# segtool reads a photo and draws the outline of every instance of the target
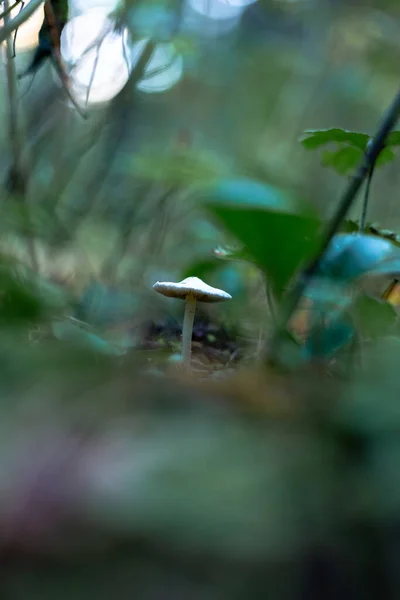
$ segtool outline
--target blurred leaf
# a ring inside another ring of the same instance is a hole
[[[370,138],[367,134],[350,131],[338,128],[331,128],[333,129],[310,130],[306,130],[300,140],[303,146],[308,149],[315,149],[332,142],[339,143],[345,143],[358,149],[364,151]]]
[[[321,261],[319,270],[322,275],[345,281],[350,281],[367,274],[389,273],[388,269],[394,269],[397,265],[400,272],[400,250],[388,240],[365,234],[338,234],[333,239],[327,251]]]
[[[366,336],[371,337],[381,336],[389,334],[391,329],[395,326],[397,319],[397,315],[395,309],[387,302],[382,301],[363,295],[358,298],[354,303],[352,307],[352,311],[356,320],[356,324]]]
[[[47,239],[49,234],[54,228],[54,218],[44,209],[40,206],[36,205],[30,208],[29,213],[27,213],[26,206],[22,203],[18,201],[9,200],[0,204],[0,226],[4,232],[9,234],[10,232],[22,235],[36,235]]]
[[[112,253],[119,238],[119,233],[117,228],[110,223],[91,220],[87,220],[81,222],[77,229],[75,236],[78,246],[83,253],[93,272],[97,274],[100,273],[104,263]]]
[[[277,363],[279,366],[289,370],[295,369],[304,364],[305,359],[302,353],[302,346],[296,338],[297,332],[296,330],[295,335],[287,330],[281,333],[278,346],[274,354],[278,360]]]
[[[267,274],[276,295],[280,296],[296,271],[303,262],[309,259],[318,250],[320,221],[308,207],[277,189],[252,180],[222,180],[218,184],[198,190],[198,196],[223,225],[247,248],[255,263]]]
[[[391,230],[387,229],[382,229],[371,224],[367,229],[370,234],[387,239],[397,246],[399,246],[400,248],[400,235],[397,233]]]
[[[383,166],[381,165],[387,164],[394,160],[396,156],[394,152],[389,148],[385,147],[380,153],[377,159],[375,164],[378,166]]]
[[[388,136],[386,140],[386,146],[399,146],[400,144],[400,131],[392,131]]]
[[[90,508],[92,520],[114,532],[119,531],[126,535],[153,532],[157,539],[179,548],[220,556],[251,559],[264,557],[274,560],[292,557],[295,550],[309,532],[300,515],[315,515],[317,509],[321,536],[326,531],[322,524],[330,519],[326,513],[326,502],[332,489],[328,482],[326,460],[331,455],[329,445],[307,436],[289,434],[271,435],[226,419],[212,422],[200,418],[190,419],[183,417],[177,419],[165,418],[144,435],[137,434],[123,440],[124,455],[112,453],[110,460],[93,461],[92,482],[86,504]],[[287,452],[288,442],[292,451]]]
[[[224,264],[218,274],[218,280],[212,283],[231,294],[232,297],[236,300],[245,296],[247,287],[242,272],[238,266],[239,265],[228,264]]]
[[[316,358],[327,358],[333,355],[352,340],[355,333],[355,328],[349,320],[343,317],[340,317],[321,324],[319,327],[315,327],[308,336],[303,347],[303,354],[307,359]]]
[[[69,342],[96,352],[97,353],[109,355],[121,355],[125,353],[124,349],[110,344],[103,339],[96,335],[86,328],[72,321],[62,320],[52,322],[52,330],[55,337],[60,340]]]
[[[86,288],[76,304],[75,315],[77,319],[96,325],[102,326],[128,319],[133,316],[138,307],[138,298],[134,293],[111,288],[98,282],[94,281]]]
[[[308,298],[312,303],[310,310],[314,310],[318,312],[326,312],[330,306],[330,311],[341,312],[349,305],[352,300],[352,296],[347,282],[326,277],[314,277],[313,279],[307,287],[304,294],[305,298]]]
[[[335,151],[323,151],[321,163],[325,166],[333,167],[339,174],[345,174],[354,169],[360,161],[362,156],[362,151],[354,147],[346,146]]]
[[[21,321],[33,322],[38,320],[44,315],[43,304],[35,293],[31,285],[24,283],[21,279],[4,267],[0,267],[0,322],[11,324]]]
[[[392,277],[400,277],[400,256],[394,256],[393,258],[382,262],[382,263],[378,264],[372,269],[369,274],[373,276],[384,276],[386,275]]]
[[[222,176],[225,174],[225,166],[213,156],[196,150],[188,149],[180,150],[171,150],[165,154],[158,154],[153,150],[150,154],[143,153],[136,155],[133,161],[133,169],[136,176],[156,182],[162,182],[172,186],[191,185],[197,182],[204,183]]]
[[[62,310],[67,304],[68,300],[67,296],[63,290],[27,269],[19,266],[13,263],[0,265],[0,320],[9,325],[19,322],[34,322],[48,318],[50,314]]]
[[[307,149],[316,149],[328,144],[333,143],[340,147],[335,150],[327,150],[322,153],[322,165],[334,168],[338,173],[344,175],[355,169],[360,162],[369,142],[372,138],[366,134],[335,128],[334,129],[318,130],[310,130],[306,131],[300,140],[303,146]],[[395,146],[400,145],[400,132],[393,132],[388,138],[385,147],[379,155],[376,162],[376,166],[380,166],[388,163],[395,159],[395,154],[388,146]]]
[[[346,220],[341,223],[340,231],[343,233],[355,233],[359,231],[359,225],[356,221],[350,220]]]
[[[380,336],[371,344],[364,345],[359,375],[348,389],[343,390],[343,394],[338,397],[338,404],[335,410],[340,421],[346,424],[354,432],[361,432],[370,434],[377,434],[384,439],[388,434],[394,433],[397,440],[400,426],[400,418],[398,360],[400,352],[400,337],[395,335],[389,336]]]

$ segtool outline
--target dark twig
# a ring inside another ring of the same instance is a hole
[[[96,73],[97,70],[100,53],[101,46],[103,42],[103,40],[101,40],[96,50],[96,54],[94,63],[93,68],[90,79],[86,95],[86,107],[87,107],[93,83]]]
[[[282,333],[286,330],[289,322],[298,307],[300,301],[318,270],[319,265],[334,236],[338,231],[357,195],[365,179],[374,165],[385,144],[385,140],[394,127],[400,115],[400,89],[396,95],[390,107],[384,116],[376,134],[368,146],[362,161],[344,193],[338,208],[323,236],[320,250],[303,274],[298,280],[291,293],[289,293],[284,304],[277,326],[269,343],[266,354],[268,358],[272,361],[277,352]]]
[[[360,231],[364,232],[366,224],[366,218],[367,214],[371,183],[374,170],[374,165],[372,165],[369,170],[368,175],[364,196],[363,203],[361,218],[360,223]]]
[[[51,40],[52,52],[52,60],[55,67],[60,78],[63,88],[69,99],[72,103],[80,116],[86,120],[87,116],[80,108],[70,90],[70,83],[62,62],[60,48],[60,32],[55,13],[52,5],[50,1],[46,1],[45,4],[45,17],[49,30]]]
[[[17,0],[16,2],[3,11],[3,13],[0,13],[0,20],[3,20],[5,16],[10,15],[11,12],[20,4],[24,5],[24,2],[21,0]]]
[[[12,55],[14,59],[16,55],[16,44],[18,29],[16,29],[14,33],[13,44],[13,51]],[[25,4],[22,0],[21,3],[21,8],[20,12],[22,11],[25,5]]]
[[[13,50],[12,31],[6,39],[6,69],[9,115],[8,121],[9,127],[9,140],[11,148],[12,164],[9,182],[9,189],[22,200],[26,222],[29,230],[28,237],[28,241],[33,268],[38,271],[38,263],[36,249],[33,238],[31,234],[31,221],[27,203],[28,173],[28,167],[26,154],[24,151],[24,134],[18,107],[18,98],[17,77],[12,52]],[[8,0],[4,0],[5,9],[4,24],[3,30],[7,28],[9,24],[9,14],[7,10],[9,6]]]

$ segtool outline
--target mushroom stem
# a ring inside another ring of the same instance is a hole
[[[185,312],[184,317],[182,335],[182,356],[184,369],[190,372],[191,364],[192,336],[194,318],[196,307],[196,297],[189,293],[186,299]]]

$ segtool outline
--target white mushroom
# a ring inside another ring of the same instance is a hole
[[[200,279],[196,277],[189,277],[178,283],[168,282],[157,282],[153,285],[153,289],[164,296],[181,299],[186,301],[182,335],[182,356],[184,368],[190,371],[191,353],[191,346],[193,325],[196,306],[196,302],[214,303],[231,299],[233,297],[223,290],[209,286]]]

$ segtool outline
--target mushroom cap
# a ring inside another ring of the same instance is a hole
[[[185,300],[190,295],[195,298],[200,302],[210,303],[214,303],[227,300],[232,299],[232,296],[223,290],[209,286],[200,279],[196,277],[189,277],[177,283],[171,282],[157,282],[153,285],[153,289],[159,293],[168,297],[181,299]]]

